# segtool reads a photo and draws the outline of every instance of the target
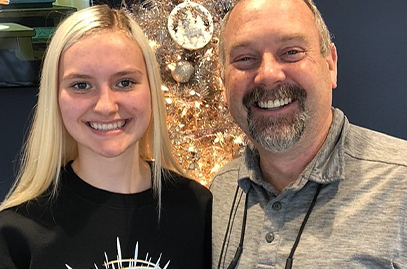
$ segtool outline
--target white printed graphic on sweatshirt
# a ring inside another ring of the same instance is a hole
[[[105,261],[102,268],[109,269],[119,269],[123,268],[130,269],[149,269],[147,268],[154,269],[168,269],[170,261],[168,261],[164,267],[160,267],[161,254],[156,263],[152,262],[152,256],[151,258],[147,252],[145,259],[138,259],[138,241],[136,244],[134,258],[122,258],[120,243],[119,238],[117,238],[117,256],[115,260],[109,260],[106,252],[104,253],[105,257]],[[75,269],[69,266],[70,265],[65,264],[67,269]],[[94,264],[95,268],[99,269],[96,264]]]

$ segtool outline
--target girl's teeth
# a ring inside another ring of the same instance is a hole
[[[118,122],[106,124],[96,123],[91,123],[89,124],[91,128],[96,129],[94,130],[108,131],[120,129],[125,125],[125,121],[120,121]]]

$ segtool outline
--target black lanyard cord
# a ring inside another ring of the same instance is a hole
[[[246,223],[247,216],[248,200],[248,196],[250,189],[249,189],[246,195],[244,211],[242,226],[240,240],[239,245],[236,252],[234,257],[227,269],[234,269],[236,266],[239,260],[243,250],[243,245],[245,233]]]
[[[316,203],[317,198],[322,187],[322,184],[319,184],[311,204],[302,223],[295,242],[287,259],[285,269],[290,269],[292,268],[293,260],[293,256],[296,249],[298,245],[302,234],[309,217]]]
[[[221,250],[221,253],[219,258],[218,267],[217,267],[218,269],[222,267],[221,266],[224,250],[227,239],[229,233],[229,229],[230,229],[232,217],[236,201],[238,193],[239,187],[240,186],[237,186],[234,197],[230,212],[229,219],[223,242]],[[236,209],[237,211],[237,206]]]
[[[309,217],[316,203],[317,199],[322,187],[322,184],[319,184],[316,191],[313,199],[310,205],[302,223],[296,238],[295,242],[287,259],[285,269],[291,269],[293,262],[293,257],[296,249],[298,245],[302,234]],[[239,245],[237,249],[233,259],[227,268],[227,269],[231,269],[235,268],[239,260],[243,250],[243,245],[245,233],[247,215],[248,203],[248,196],[249,190],[246,194],[241,232]],[[221,265],[224,252],[225,246],[229,232],[231,228],[231,219],[235,219],[232,216],[235,208],[235,204],[237,199],[239,187],[237,186],[232,205],[231,209],[228,223],[224,239],[221,250],[221,252],[217,269],[221,268]],[[236,214],[238,206],[237,205],[235,213]],[[240,204],[240,197],[238,204]]]

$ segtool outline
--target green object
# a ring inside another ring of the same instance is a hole
[[[48,43],[54,32],[57,26],[64,18],[77,10],[75,7],[60,6],[55,5],[48,7],[35,7],[9,8],[1,10],[0,15],[0,24],[11,23],[15,23],[29,27],[35,30],[34,34],[31,38],[34,56],[35,59],[42,59]],[[3,38],[0,42],[3,43]]]
[[[56,27],[35,27],[35,31],[36,33],[34,37],[33,38],[33,43],[46,42],[52,37],[56,29],[54,28]]]
[[[34,60],[34,55],[32,43],[32,37],[35,36],[35,29],[28,27],[15,23],[0,23],[0,40],[1,38],[0,46],[0,50],[11,50],[15,51],[17,57],[22,60]]]

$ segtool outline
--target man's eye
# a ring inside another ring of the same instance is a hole
[[[299,61],[305,57],[305,51],[297,50],[289,50],[284,53],[283,54],[281,57],[282,60],[288,62],[295,62]]]
[[[250,55],[248,56],[241,56],[231,59],[231,65],[235,66],[233,67],[239,70],[248,70],[254,68],[258,63],[259,62],[257,57],[255,56]]]
[[[237,61],[241,61],[242,62],[251,60],[251,58],[249,57],[244,57],[237,59]]]
[[[295,50],[291,50],[286,53],[289,55],[294,55],[299,53],[299,51]]]

